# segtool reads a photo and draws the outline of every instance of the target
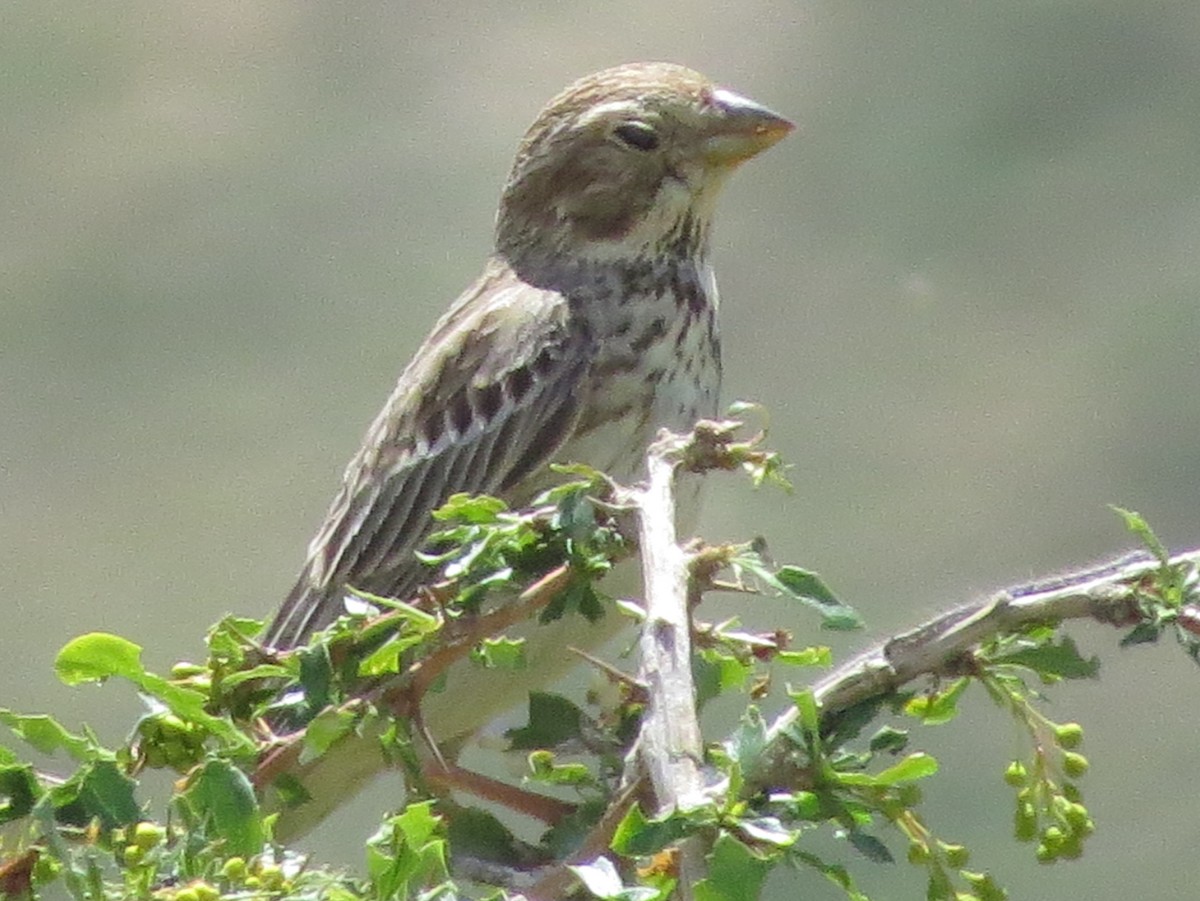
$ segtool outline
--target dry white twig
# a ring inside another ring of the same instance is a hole
[[[688,559],[676,539],[674,489],[675,472],[693,438],[662,432],[647,456],[648,482],[633,495],[637,507],[646,614],[640,638],[639,681],[647,687],[648,701],[638,741],[637,760],[650,781],[659,815],[692,807],[704,802],[701,770],[702,746],[691,665],[691,634]],[[681,899],[692,898],[691,888],[703,875],[704,848],[697,839],[688,839],[679,847],[678,872]]]
[[[1097,567],[1001,591],[985,601],[952,609],[905,633],[891,637],[856,656],[811,686],[823,719],[827,719],[858,704],[896,690],[920,677],[961,673],[970,654],[984,641],[1038,623],[1059,623],[1074,619],[1092,619],[1115,626],[1127,626],[1138,622],[1137,590],[1140,584],[1160,571],[1162,564],[1150,554],[1135,552]],[[758,770],[749,778],[746,789],[789,783],[793,770],[790,761],[792,745],[786,734],[796,722],[797,713],[793,708],[773,722],[768,731],[768,746]],[[1171,557],[1171,565],[1200,565],[1200,548]]]
[[[648,703],[639,738],[639,755],[652,787],[660,813],[697,804],[703,787],[700,769],[702,748],[691,666],[691,637],[688,607],[688,559],[676,540],[673,482],[680,455],[690,439],[666,433],[651,447],[648,457],[648,481],[634,496],[639,516],[639,543],[645,592],[646,617],[640,639],[639,681],[648,688]]]

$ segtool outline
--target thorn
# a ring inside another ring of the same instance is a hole
[[[567,650],[574,654],[597,669],[607,677],[611,683],[625,687],[630,693],[631,699],[643,703],[648,697],[649,689],[645,684],[609,663],[583,650],[573,646],[568,646]]]

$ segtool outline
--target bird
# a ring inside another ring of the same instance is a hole
[[[709,251],[715,200],[731,171],[784,138],[795,126],[782,116],[682,65],[644,61],[610,68],[579,79],[548,102],[523,137],[499,200],[492,251],[478,277],[440,318],[408,364],[345,472],[342,484],[312,541],[298,578],[264,634],[263,643],[280,651],[295,648],[343,613],[349,590],[406,599],[438,574],[415,556],[431,533],[433,511],[455,493],[491,494],[520,507],[547,485],[547,463],[584,463],[619,480],[636,480],[648,445],[660,429],[684,430],[718,413],[721,365],[717,290]],[[440,737],[471,732],[497,708],[451,682],[446,694],[459,694],[432,732]],[[542,643],[550,677],[574,662],[562,647],[575,635]]]

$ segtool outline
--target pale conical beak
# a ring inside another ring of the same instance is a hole
[[[759,154],[787,136],[795,127],[793,123],[769,109],[730,90],[719,88],[713,91],[713,122],[703,142],[703,156],[711,165],[733,167]]]

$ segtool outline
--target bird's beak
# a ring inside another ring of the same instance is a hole
[[[730,90],[719,88],[713,91],[713,121],[703,140],[702,153],[705,160],[714,166],[732,168],[766,150],[794,130],[794,124],[771,110]]]

